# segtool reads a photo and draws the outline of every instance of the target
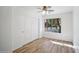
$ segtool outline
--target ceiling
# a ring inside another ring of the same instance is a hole
[[[53,12],[49,12],[49,14],[56,14],[69,12],[73,11],[73,6],[53,6],[49,9],[54,10]]]
[[[51,6],[50,10],[55,10],[53,12],[49,12],[49,14],[57,14],[69,12],[73,11],[73,6]],[[38,12],[42,10],[39,9],[37,9],[43,6],[29,6],[25,7],[27,6],[21,8],[26,8],[26,11],[28,9],[29,10]]]
[[[55,6],[57,7],[52,7],[50,8],[54,10],[54,12],[50,12],[53,14],[64,13],[73,11],[73,7],[69,6]]]

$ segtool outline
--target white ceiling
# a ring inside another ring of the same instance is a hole
[[[71,6],[54,6],[50,8],[55,11],[51,12],[51,14],[53,14],[64,13],[73,11],[73,7]]]
[[[73,10],[73,6],[51,6],[50,10],[55,10],[53,12],[49,12],[49,14],[57,14],[62,13],[71,12]]]
[[[71,12],[73,10],[73,6],[51,6],[50,10],[54,10],[53,12],[49,12],[49,14],[60,14],[61,13]],[[25,7],[27,9],[29,10],[35,11],[40,13],[39,11],[42,11],[40,9],[37,9],[40,8],[40,6],[28,6],[28,7]],[[24,7],[23,8],[24,8]]]

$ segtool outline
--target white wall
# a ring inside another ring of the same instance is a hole
[[[21,46],[23,42],[24,38],[24,18],[23,13],[25,12],[21,11],[22,9],[16,7],[12,7],[12,50],[17,48]]]
[[[40,24],[42,23],[38,21],[41,21],[41,16],[38,11],[37,9],[38,8],[34,6],[34,7],[29,6],[23,7],[24,6],[21,7],[0,7],[0,52],[12,52],[12,50],[14,50],[22,46],[23,45],[28,43],[34,40],[35,39],[37,39],[42,32],[41,31],[43,30],[40,30],[41,26]]]
[[[11,36],[11,28],[12,14],[12,8],[10,7],[0,7],[0,52],[11,52],[12,43]]]
[[[61,33],[58,33],[46,32],[43,33],[43,36],[49,38],[60,39],[68,41],[71,41],[72,43],[73,39],[73,16],[72,12],[66,12],[68,13],[56,14],[50,15],[48,16],[44,16],[44,19],[49,18],[57,18],[55,17],[60,18],[61,18]]]
[[[37,9],[36,8],[36,7],[31,6],[33,7],[29,6],[31,7],[28,6],[26,7],[13,7],[12,11],[13,9],[13,16],[12,20],[13,18],[12,25],[12,29],[13,27],[12,31],[13,35],[12,33],[13,40],[12,38],[13,42],[12,40],[13,43],[12,48],[13,50],[20,47],[25,44],[26,44],[31,41],[33,41],[33,40],[38,38],[38,26],[39,28],[38,24],[38,20],[41,20],[38,18],[41,18],[37,16],[39,15],[40,16],[38,13]]]
[[[73,27],[74,31],[73,36],[74,34],[74,40],[73,41],[75,49],[76,47],[76,52],[79,52],[79,7],[74,7],[73,13],[74,11],[73,16]]]

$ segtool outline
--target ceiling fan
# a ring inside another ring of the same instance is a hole
[[[38,12],[42,12],[46,13],[49,12],[47,13],[51,12],[55,11],[50,9],[53,7],[49,6],[41,6],[41,7],[37,9],[41,10]]]

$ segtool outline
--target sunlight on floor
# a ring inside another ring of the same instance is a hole
[[[63,43],[53,41],[49,41],[53,43],[53,44],[62,45],[60,46],[65,46],[73,48],[73,45],[71,45]]]

